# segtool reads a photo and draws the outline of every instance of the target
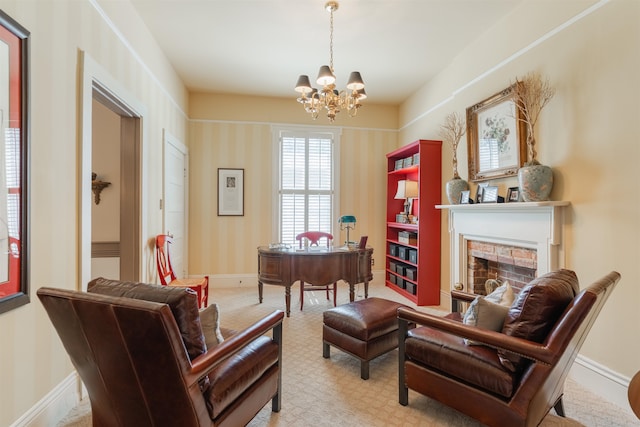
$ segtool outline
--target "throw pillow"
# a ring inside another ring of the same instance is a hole
[[[508,281],[505,281],[502,285],[497,288],[491,293],[485,296],[478,296],[470,305],[463,318],[463,323],[469,325],[491,330],[498,332],[503,329],[504,320],[514,299],[514,293]],[[481,343],[470,340],[465,337],[464,342],[469,345],[480,345]]]
[[[514,302],[515,296],[512,287],[508,281],[504,281],[503,283],[492,292],[485,297],[489,301],[493,302],[497,304],[509,307]]]
[[[568,305],[579,291],[579,284],[575,272],[568,270],[562,269],[557,271],[548,273],[535,279],[523,288],[507,314],[502,332],[508,335],[539,343],[543,343],[549,333]],[[518,372],[526,365],[526,359],[505,350],[499,350],[498,355],[503,366],[512,372]]]
[[[206,352],[206,346],[201,326],[197,303],[197,295],[192,289],[172,287],[132,282],[126,282],[101,278],[97,278],[88,283],[88,292],[119,297],[124,297],[149,301],[168,304],[179,328],[185,347],[191,360]]]
[[[224,341],[224,338],[220,330],[220,324],[219,309],[217,304],[210,304],[205,308],[200,310],[200,320],[206,344],[208,349],[216,346]]]

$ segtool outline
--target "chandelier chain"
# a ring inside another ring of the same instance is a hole
[[[333,45],[334,23],[334,10],[335,9],[331,8],[330,13],[330,64],[330,68],[332,72],[335,72],[333,65]]]

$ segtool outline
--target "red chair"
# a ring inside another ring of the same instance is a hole
[[[178,279],[175,274],[172,267],[170,257],[169,246],[172,242],[172,236],[161,234],[156,236],[156,261],[159,278],[162,285],[176,287],[184,287],[192,289],[197,293],[198,305],[199,308],[207,307],[208,303],[208,293],[209,277],[205,276],[201,278],[192,278]]]
[[[299,247],[303,249],[303,240],[306,239],[309,241],[308,246],[319,246],[319,240],[326,237],[326,246],[329,247],[331,242],[333,239],[333,235],[329,233],[318,231],[307,231],[297,235],[295,239],[299,241]],[[337,283],[321,285],[316,285],[312,284],[306,285],[304,281],[301,281],[300,286],[300,310],[303,310],[304,300],[304,291],[325,290],[327,299],[328,300],[330,299],[329,294],[329,290],[333,291],[333,303],[336,307]]]

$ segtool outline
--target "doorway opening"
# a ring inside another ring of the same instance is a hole
[[[140,201],[139,186],[140,144],[140,120],[130,108],[120,102],[105,88],[94,81],[92,91],[92,173],[111,183],[99,200],[94,196],[91,213],[92,226],[91,251],[91,278],[100,276],[129,281],[136,281],[140,279],[139,262],[139,239],[134,237],[139,235]]]

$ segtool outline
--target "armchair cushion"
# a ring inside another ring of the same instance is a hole
[[[533,280],[521,290],[507,314],[502,332],[508,335],[539,343],[543,341],[574,297],[579,291],[579,285],[577,277],[573,271],[563,269],[548,273]],[[511,372],[517,372],[526,364],[526,360],[515,354],[504,350],[499,350],[498,355],[503,366]]]
[[[112,296],[130,298],[168,304],[179,328],[187,352],[191,361],[207,351],[205,340],[202,330],[198,309],[196,292],[188,288],[181,288],[105,279],[100,277],[93,280],[88,284],[88,292]]]
[[[463,321],[465,324],[491,330],[498,332],[503,329],[504,321],[509,311],[509,306],[506,306],[495,303],[483,297],[477,297],[470,305],[464,316]],[[465,343],[469,345],[480,344],[465,338]]]
[[[478,345],[472,346],[466,345],[463,338],[429,327],[419,327],[408,331],[405,346],[406,356],[421,365],[427,366],[445,374],[456,378],[466,383],[507,398],[511,396],[517,384],[518,379],[514,374],[503,367],[494,348]]]
[[[279,346],[267,336],[262,336],[252,342],[242,349],[233,357],[227,359],[211,371],[208,375],[208,382],[203,388],[203,394],[212,418],[216,418],[261,378],[266,372],[271,371],[271,375],[276,375],[279,353]],[[273,389],[271,394],[275,392]]]
[[[219,309],[217,304],[210,304],[205,308],[199,311],[201,325],[207,348],[208,349],[214,347],[225,340],[220,328],[220,322]]]
[[[514,293],[508,281],[501,285],[488,295],[476,297],[471,303],[463,318],[463,322],[468,325],[480,327],[498,332],[502,330],[505,319],[510,307],[514,300]],[[465,338],[465,343],[471,345],[480,344]]]

